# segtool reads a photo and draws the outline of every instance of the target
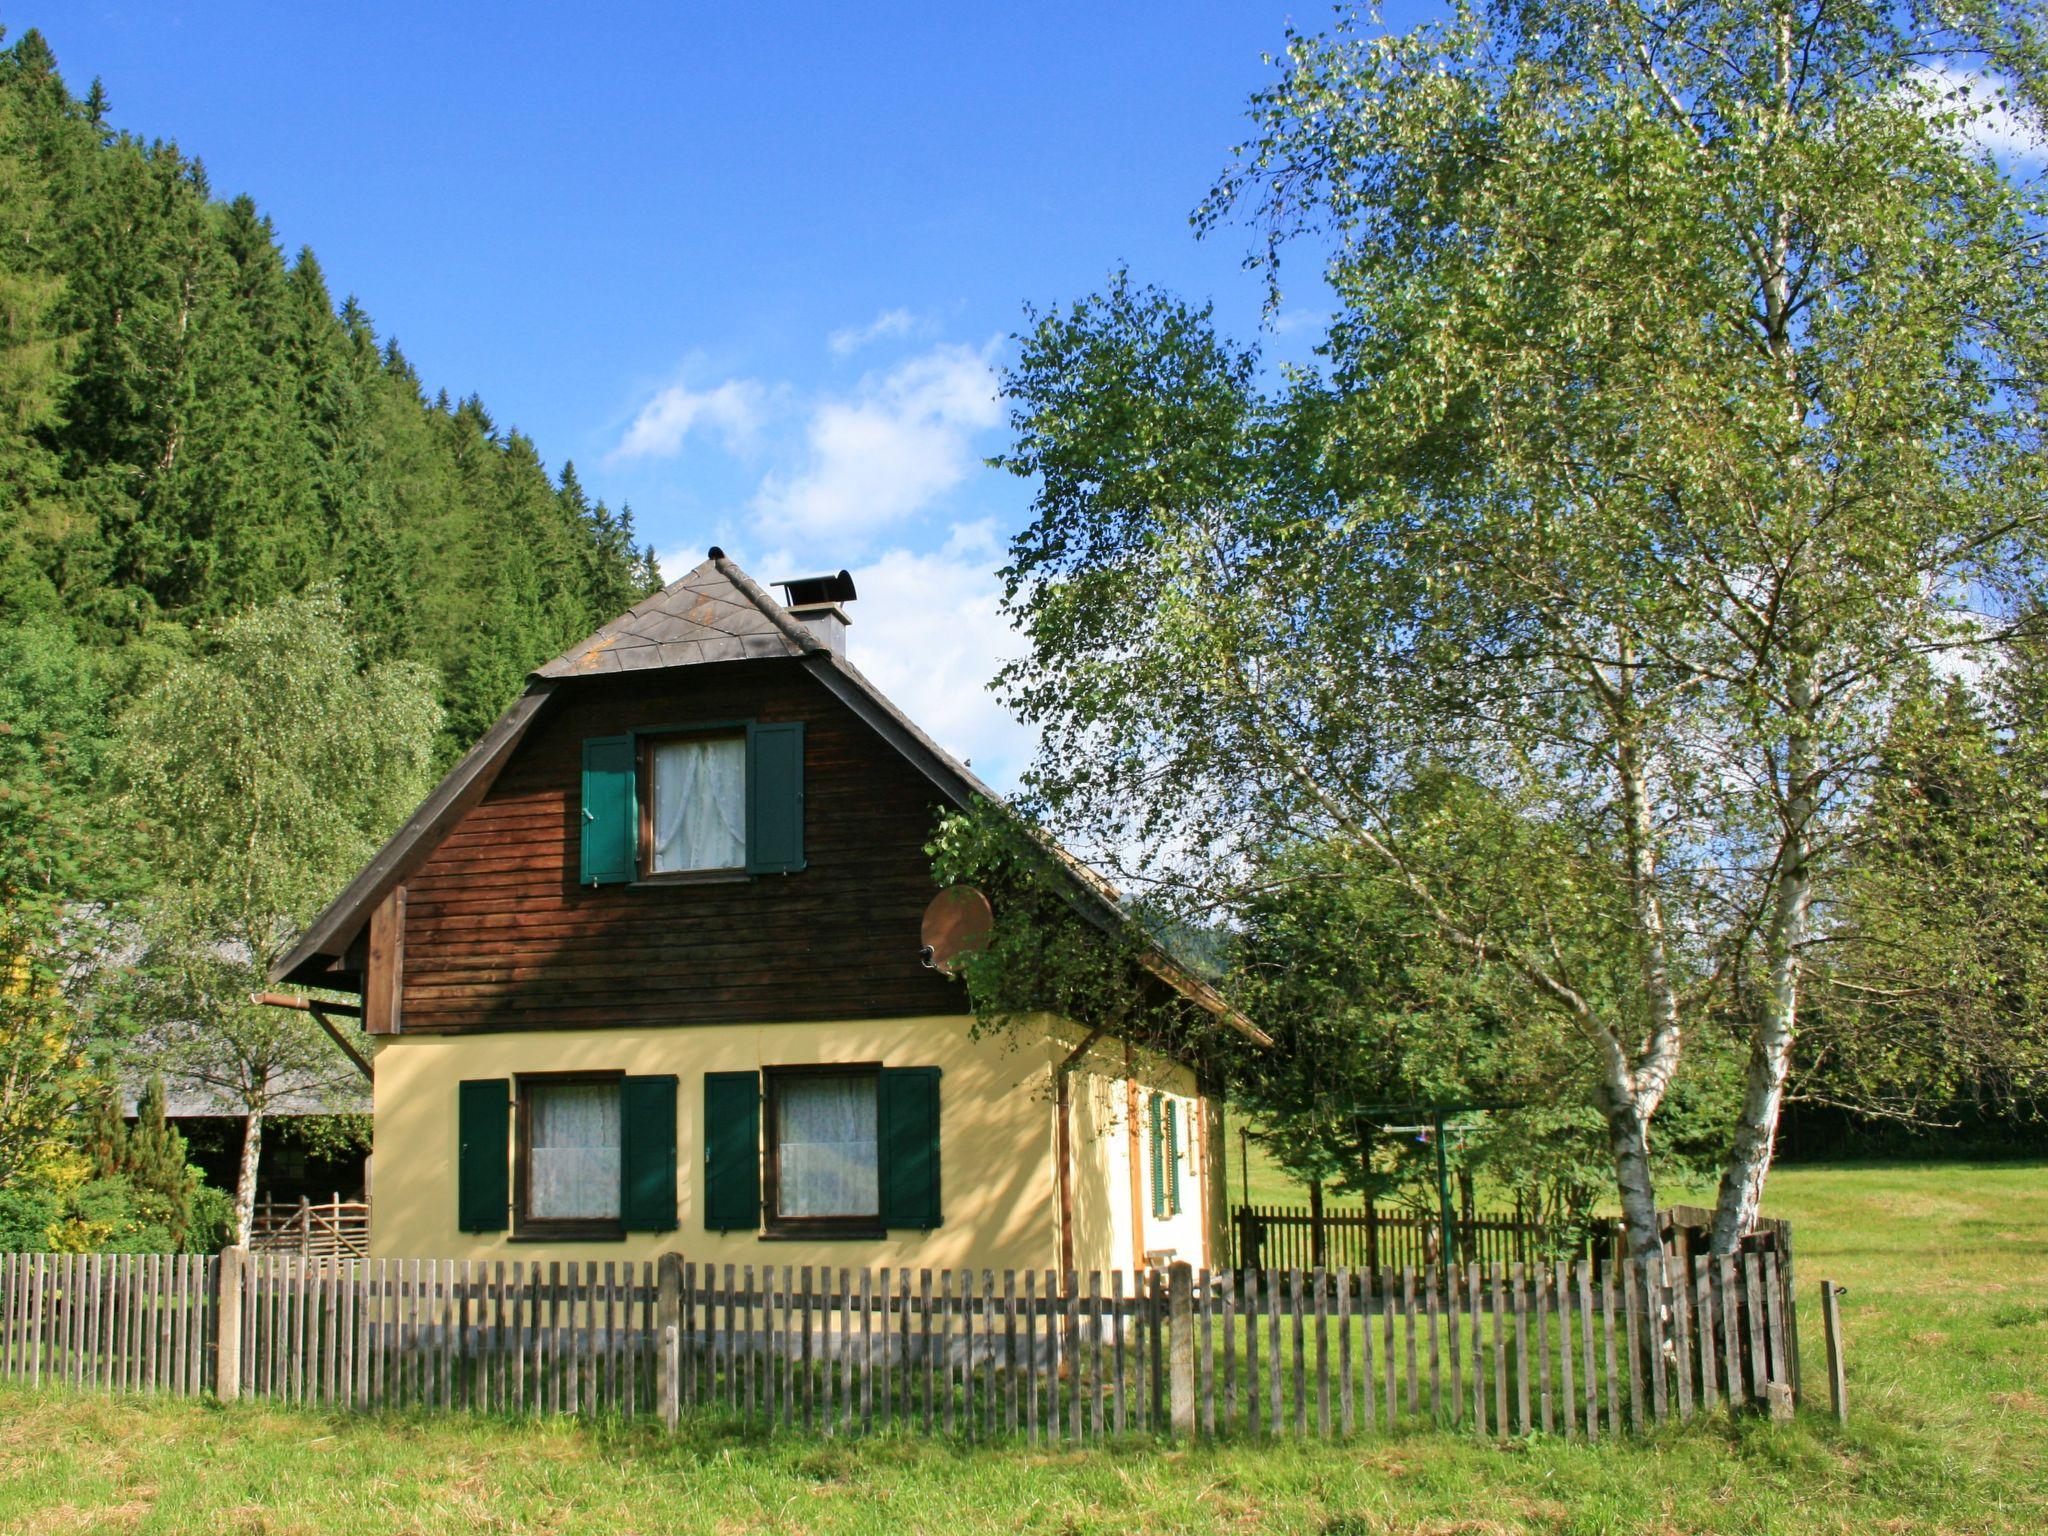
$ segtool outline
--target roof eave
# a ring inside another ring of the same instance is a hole
[[[409,818],[310,925],[293,948],[265,973],[269,982],[320,985],[318,961],[342,958],[380,900],[405,878],[461,814],[481,798],[558,685],[553,680],[533,678],[527,689],[442,780]]]

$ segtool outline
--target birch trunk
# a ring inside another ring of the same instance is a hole
[[[246,1114],[235,1199],[235,1214],[238,1245],[246,1247],[251,1243],[264,1116],[260,1109]]]
[[[1742,1107],[1719,1189],[1711,1245],[1716,1254],[1734,1253],[1759,1216],[1764,1186],[1771,1164],[1792,1046],[1795,1041],[1802,959],[1812,895],[1811,826],[1816,810],[1814,784],[1815,734],[1808,724],[1814,693],[1810,664],[1803,659],[1793,670],[1788,691],[1796,724],[1787,740],[1785,778],[1785,839],[1776,874],[1771,918],[1767,932],[1768,982],[1762,1013],[1752,1027]]]
[[[1630,1256],[1635,1257],[1653,1256],[1660,1250],[1661,1238],[1647,1136],[1648,1124],[1629,1095],[1617,1094],[1610,1086],[1606,1111],[1612,1156]]]
[[[1711,1243],[1716,1254],[1734,1253],[1756,1222],[1773,1154],[1789,1060],[1796,1033],[1800,963],[1798,946],[1810,901],[1811,882],[1803,850],[1781,882],[1773,925],[1770,979],[1763,1014],[1752,1030],[1741,1112],[1720,1186]]]

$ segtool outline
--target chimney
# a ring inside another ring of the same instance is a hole
[[[803,624],[829,649],[839,655],[845,655],[845,632],[850,623],[843,606],[858,596],[850,572],[841,569],[838,573],[780,580],[775,584],[783,588],[785,606],[791,617]]]

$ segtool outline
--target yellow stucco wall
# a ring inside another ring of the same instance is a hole
[[[377,1054],[370,1242],[377,1257],[645,1259],[673,1249],[700,1263],[920,1267],[1050,1268],[1058,1265],[1053,1066],[1069,1049],[1068,1031],[1043,1026],[976,1040],[962,1017],[896,1020],[390,1037]],[[880,1241],[768,1241],[753,1233],[716,1233],[703,1227],[704,1073],[837,1062],[940,1067],[940,1143],[943,1225],[930,1232],[892,1232]],[[678,1229],[602,1242],[519,1242],[506,1233],[466,1234],[456,1227],[457,1099],[461,1080],[571,1070],[677,1075]],[[1083,1268],[1131,1268],[1129,1144],[1121,1045],[1098,1046],[1075,1081],[1076,1264]],[[1183,1165],[1183,1212],[1166,1235],[1148,1221],[1145,1248],[1176,1247],[1182,1257],[1201,1262],[1201,1181],[1192,1165]],[[1191,1099],[1194,1081],[1184,1068],[1143,1057],[1143,1091],[1165,1086]],[[1201,1156],[1184,1134],[1183,1157]]]
[[[1120,1041],[1095,1045],[1076,1071],[1073,1091],[1077,1146],[1076,1263],[1079,1269],[1134,1269],[1146,1254],[1168,1252],[1172,1258],[1200,1266],[1210,1260],[1204,1248],[1206,1182],[1201,1176],[1203,1150],[1192,1133],[1200,1123],[1195,1077],[1187,1067],[1137,1049],[1127,1055]],[[1153,1214],[1148,1099],[1156,1091],[1174,1102],[1180,1115],[1180,1211],[1163,1219]]]

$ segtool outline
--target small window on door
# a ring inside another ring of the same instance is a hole
[[[768,1120],[766,1222],[769,1233],[826,1235],[879,1234],[882,1229],[878,1070],[872,1067],[772,1070],[764,1074]]]
[[[747,865],[746,737],[738,732],[649,737],[646,746],[647,780],[642,845],[647,851],[647,876],[742,871]]]

